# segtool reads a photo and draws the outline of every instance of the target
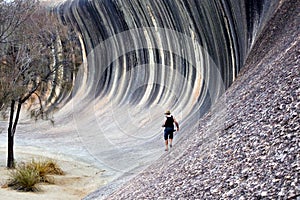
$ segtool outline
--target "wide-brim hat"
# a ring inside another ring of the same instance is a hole
[[[166,115],[170,115],[171,113],[168,109],[164,114]]]

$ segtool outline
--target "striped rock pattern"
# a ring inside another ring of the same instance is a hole
[[[300,64],[294,49],[298,46],[297,39],[285,41],[280,39],[285,35],[281,30],[286,29],[294,34],[292,39],[299,38],[297,31],[299,5],[296,1],[264,0],[260,1],[176,0],[169,1],[112,0],[72,0],[58,3],[56,7],[63,21],[72,25],[78,32],[86,62],[81,67],[76,79],[72,100],[61,110],[62,116],[72,113],[77,127],[77,131],[88,150],[102,164],[114,170],[121,172],[122,176],[89,196],[87,199],[106,197],[122,183],[163,155],[161,133],[162,113],[169,108],[179,121],[182,128],[176,137],[177,149],[162,157],[120,190],[108,198],[115,199],[158,199],[209,199],[238,197],[243,199],[281,196],[288,199],[299,193],[299,183],[294,174],[297,168],[296,157],[290,158],[287,165],[276,162],[286,159],[285,145],[273,147],[269,145],[275,140],[279,145],[281,136],[271,135],[280,129],[283,139],[286,128],[293,129],[290,136],[292,144],[291,155],[295,155],[300,146],[293,145],[299,142],[299,128],[276,126],[277,121],[285,120],[287,124],[292,121],[299,126],[299,111],[292,112],[292,117],[285,119],[284,111],[281,115],[274,111],[270,121],[266,122],[264,117],[269,111],[262,108],[268,105],[270,109],[274,108],[265,92],[275,94],[274,81],[276,74],[267,72],[276,65],[283,67],[286,62],[294,82],[281,90],[283,95],[291,85],[297,85],[297,69],[292,66]],[[272,166],[261,164],[271,156],[272,152],[254,162],[253,160],[269,149],[275,152]],[[296,26],[287,26],[273,15],[279,10],[279,16]],[[288,172],[280,174],[281,169],[291,164],[295,167]],[[278,172],[271,181],[264,180],[272,173],[272,169]],[[284,50],[290,48],[290,58],[286,52],[279,56]],[[280,177],[288,177],[280,183],[276,183]],[[264,173],[263,168],[270,167],[270,172]],[[256,145],[261,139],[266,145]],[[254,99],[259,97],[263,100],[255,103]],[[260,149],[252,151],[253,144]],[[281,110],[286,107],[278,102]],[[254,124],[254,117],[261,120]],[[296,103],[300,99],[292,98]],[[290,8],[291,14],[286,13]],[[199,124],[199,120],[206,116]],[[267,185],[273,181],[274,185]],[[248,163],[243,165],[242,160]]]

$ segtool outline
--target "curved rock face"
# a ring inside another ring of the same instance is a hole
[[[248,52],[267,19],[277,1],[242,1],[237,4],[235,1],[141,1],[91,1],[79,0],[66,2],[59,7],[64,19],[74,25],[80,33],[87,58],[88,64],[81,78],[76,94],[84,90],[85,100],[90,100],[107,98],[107,100],[122,105],[127,104],[147,106],[158,105],[183,113],[183,119],[193,110],[203,114],[215,100],[232,82],[242,66]]]
[[[75,120],[77,131],[90,153],[102,163],[111,168],[122,171],[128,171],[144,165],[160,156],[163,152],[163,145],[161,125],[164,121],[163,114],[165,110],[170,109],[180,123],[182,129],[177,135],[177,140],[188,135],[190,130],[205,112],[211,107],[234,80],[244,63],[248,53],[264,26],[279,3],[273,0],[250,1],[218,0],[174,0],[170,1],[162,0],[149,1],[131,0],[72,0],[57,5],[57,9],[64,21],[73,25],[79,33],[85,60],[77,76],[72,100],[61,110],[61,117],[72,111]]]

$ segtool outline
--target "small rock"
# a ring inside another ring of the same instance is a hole
[[[268,194],[268,192],[266,191],[262,191],[261,194],[262,197],[266,197]]]

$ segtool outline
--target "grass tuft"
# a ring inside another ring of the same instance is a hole
[[[27,168],[25,164],[20,164],[15,170],[11,171],[9,181],[7,185],[16,190],[29,192],[27,191],[34,191],[32,192],[38,191],[36,184],[40,182],[39,172],[37,170],[33,169]]]
[[[17,168],[10,173],[10,177],[9,181],[7,185],[12,188],[17,190],[24,191],[34,191],[32,192],[38,191],[36,184],[43,182],[50,183],[54,183],[54,178],[47,175],[64,175],[64,173],[55,161],[52,160],[36,161],[33,159],[31,162],[27,163],[21,163],[21,164],[17,166]]]
[[[46,175],[64,175],[64,173],[62,170],[55,161],[52,160],[36,161],[34,159],[29,163],[27,165],[28,168],[32,168],[33,170],[37,170],[39,173],[40,178],[40,182],[54,183],[53,179]]]

